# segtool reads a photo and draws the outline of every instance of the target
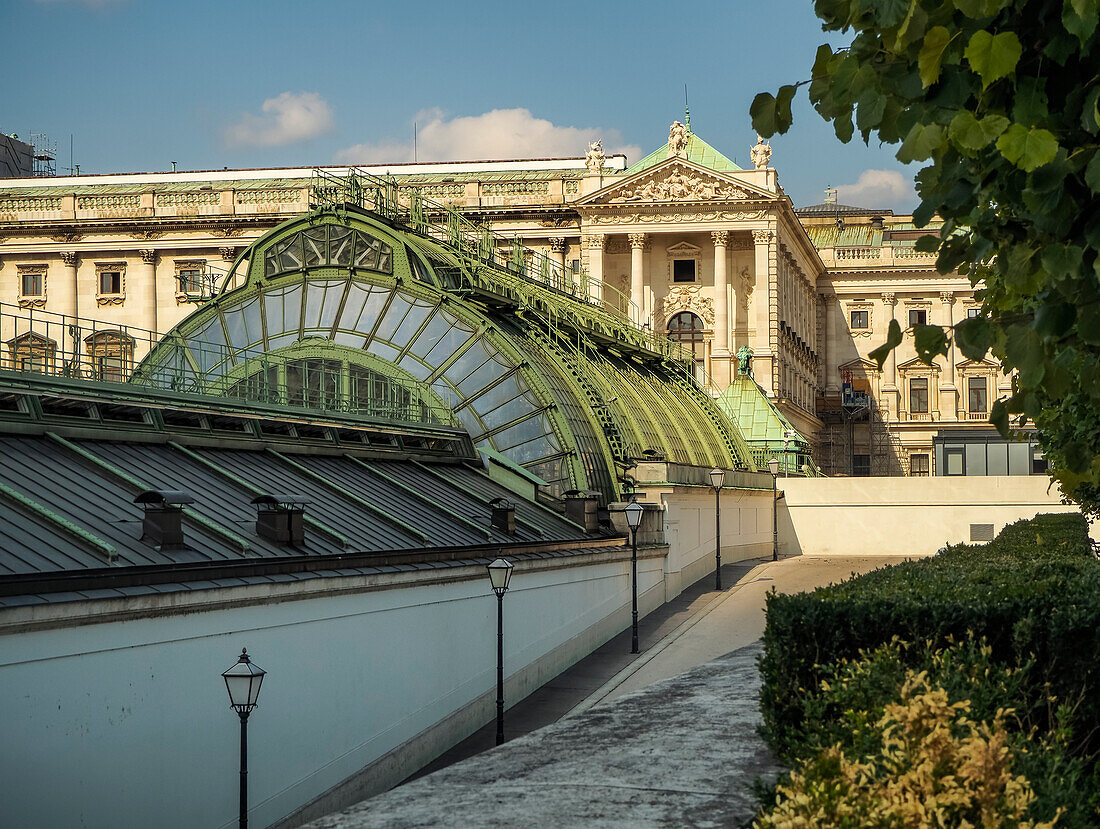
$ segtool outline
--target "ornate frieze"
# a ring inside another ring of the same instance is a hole
[[[728,200],[745,200],[751,198],[747,191],[716,176],[707,176],[678,163],[674,168],[662,168],[654,174],[622,187],[609,197],[609,203],[621,203],[655,201],[699,201],[719,199]]]
[[[671,288],[658,304],[658,308],[655,317],[655,324],[661,331],[667,326],[667,322],[676,314],[685,311],[689,311],[697,315],[708,325],[713,325],[715,316],[712,298],[701,296],[701,287],[697,285],[676,285]]]
[[[165,235],[163,231],[157,230],[138,230],[128,234],[133,238],[140,241],[153,241],[161,238]]]
[[[603,214],[592,215],[587,221],[594,225],[643,224],[661,224],[715,222],[735,222],[754,221],[766,218],[767,210],[758,211],[732,212],[722,211],[660,213],[637,213]]]

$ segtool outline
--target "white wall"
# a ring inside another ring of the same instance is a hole
[[[715,569],[715,494],[709,487],[692,487],[682,486],[660,494],[665,508],[665,529],[670,552],[666,562],[666,600],[670,600],[688,586]],[[722,562],[727,563],[772,554],[772,492],[729,488],[722,490],[721,510]]]
[[[281,819],[389,752],[382,779],[359,783],[357,792],[388,787],[492,717],[495,694],[496,604],[482,567],[189,592],[96,603],[95,611],[116,613],[115,621],[77,625],[71,621],[92,603],[71,603],[62,616],[56,609],[7,608],[0,615],[0,777],[3,825],[33,827],[228,827],[236,823],[239,724],[219,674],[234,662],[243,645],[268,674],[249,726],[251,823],[259,828]],[[629,558],[620,553],[518,563],[505,602],[505,661],[510,705],[629,624]],[[648,552],[638,566],[642,613],[661,604],[663,550]],[[418,757],[402,758],[391,753],[417,736]]]
[[[995,534],[1008,524],[1043,513],[1077,511],[1075,506],[1061,504],[1058,492],[1046,476],[974,477],[794,478],[778,480],[785,497],[780,500],[779,521],[781,555],[883,555],[912,556],[933,554],[947,543],[970,542],[970,524],[993,524]]]

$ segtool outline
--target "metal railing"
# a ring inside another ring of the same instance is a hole
[[[456,401],[441,400],[426,385],[404,378],[389,376],[345,363],[337,358],[286,356],[264,352],[261,346],[249,349],[235,349],[185,337],[176,331],[166,335],[137,327],[29,309],[0,302],[0,368],[30,374],[105,383],[127,384],[186,393],[212,395],[248,402],[324,412],[339,412],[371,419],[453,426],[459,425],[451,410]],[[142,365],[142,360],[163,340],[172,340],[177,347],[161,350],[166,358]]]
[[[804,449],[790,449],[784,450],[758,446],[751,446],[750,451],[754,464],[759,471],[769,471],[768,462],[773,458],[779,459],[780,464],[778,473],[780,477],[822,477],[823,474],[814,462],[808,450]]]

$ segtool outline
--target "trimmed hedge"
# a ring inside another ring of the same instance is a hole
[[[768,596],[762,672],[761,704],[767,738],[779,756],[790,764],[805,753],[807,741],[812,740],[809,709],[821,682],[835,666],[896,639],[924,643],[933,650],[973,638],[981,638],[991,647],[991,660],[1008,667],[1030,665],[1031,686],[1021,718],[1044,733],[1071,732],[1070,755],[1091,758],[1100,748],[1100,567],[1093,555],[1084,518],[1077,514],[1044,515],[1006,527],[989,545],[951,547],[935,557],[891,566],[812,593]]]

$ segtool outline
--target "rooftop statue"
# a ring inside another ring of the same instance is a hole
[[[688,132],[686,127],[680,121],[674,121],[670,127],[670,131],[668,141],[668,157],[685,157],[688,140]]]
[[[739,374],[752,376],[751,363],[753,355],[753,350],[747,346],[742,346],[736,351],[736,356],[738,360],[738,370]]]
[[[757,139],[757,144],[750,149],[750,156],[753,164],[756,169],[764,169],[768,166],[772,153],[772,149],[769,144],[764,141],[762,137],[758,134]]]
[[[585,165],[590,172],[594,173],[599,173],[603,166],[606,157],[602,148],[602,139],[597,139],[590,143],[585,155]]]

